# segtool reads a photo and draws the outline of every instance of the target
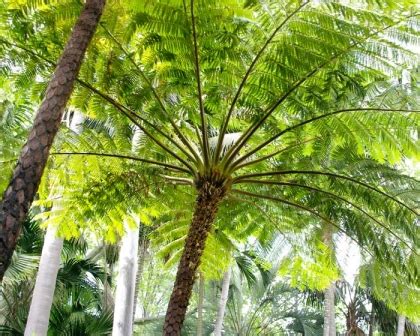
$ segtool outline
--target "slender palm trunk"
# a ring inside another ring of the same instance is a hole
[[[145,261],[147,258],[148,252],[149,242],[148,238],[143,235],[143,239],[142,237],[141,242],[139,245],[139,249],[137,261],[138,261],[138,268],[137,272],[135,289],[134,304],[133,318],[135,319],[136,318],[137,310],[137,304],[140,284],[141,282],[144,269]],[[143,316],[142,311],[141,313],[140,312],[142,318]],[[142,308],[142,306],[139,307]]]
[[[197,330],[196,335],[199,336],[203,336],[203,312],[204,292],[204,285],[205,285],[204,281],[204,277],[202,273],[200,273],[199,280],[198,296],[197,313]]]
[[[105,0],[87,0],[78,20],[76,23],[47,89],[43,100],[35,118],[34,124],[27,141],[22,150],[9,185],[4,193],[0,208],[0,281],[2,281],[5,272],[10,262],[23,221],[27,215],[39,185],[49,154],[55,136],[59,128],[63,112],[73,90],[74,84],[80,69],[85,52],[94,34],[105,4]]]
[[[222,334],[222,330],[225,311],[228,299],[229,294],[230,278],[231,280],[232,269],[230,266],[229,268],[224,274],[224,275],[222,283],[222,288],[220,300],[216,319],[214,332],[214,336],[221,336]]]
[[[60,264],[60,258],[64,240],[56,236],[56,230],[53,226],[49,226],[45,235],[43,248],[33,294],[28,318],[24,335],[27,336],[42,336],[47,335],[50,314],[56,283],[56,279]]]
[[[335,290],[336,286],[334,281],[324,292],[324,298],[325,296],[324,305],[324,325],[323,336],[336,336],[335,317]]]
[[[332,282],[328,288],[324,292],[324,325],[323,336],[336,336],[335,311],[335,282]],[[323,242],[330,250],[332,254],[334,250],[333,237],[333,229],[331,225],[324,223],[323,237],[322,235]]]
[[[179,265],[173,290],[171,295],[166,314],[163,332],[163,336],[179,336],[181,331],[195,279],[195,275],[205,246],[206,239],[210,231],[218,209],[218,206],[225,193],[225,188],[209,181],[203,181],[198,188],[198,195],[196,201],[195,209],[191,225],[188,233]]]
[[[112,285],[111,287],[110,283],[112,280],[109,282],[108,280],[108,276],[112,276],[114,272],[113,273],[114,268],[113,265],[108,265],[106,251],[107,246],[104,246],[104,253],[103,264],[105,272],[104,274],[103,283],[104,288],[103,291],[102,302],[103,310],[106,311],[112,311],[114,310],[115,302],[113,294]]]
[[[139,227],[135,229],[128,229],[122,240],[119,258],[118,275],[116,288],[114,312],[113,328],[112,335],[115,336],[123,336],[132,335],[133,324],[134,300],[136,283],[137,263],[139,236]]]
[[[60,262],[60,258],[64,240],[56,236],[56,227],[50,226],[47,230],[42,251],[41,258],[36,280],[27,322],[25,331],[25,335],[46,335],[56,283]],[[68,127],[73,131],[78,134],[82,131],[84,116],[80,113],[74,111],[73,115],[73,119],[69,122]],[[56,205],[52,208],[56,209]]]
[[[404,335],[405,329],[406,317],[401,315],[399,315],[398,318],[397,332],[397,336],[402,336]]]

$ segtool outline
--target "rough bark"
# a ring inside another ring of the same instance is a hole
[[[200,273],[199,279],[198,294],[197,315],[197,330],[196,335],[199,336],[203,336],[203,312],[204,292],[204,277],[202,273]]]
[[[397,336],[403,336],[405,331],[405,327],[406,317],[401,315],[399,315],[398,318],[397,332]]]
[[[112,336],[123,336],[132,335],[133,323],[134,301],[136,281],[138,245],[139,237],[139,228],[133,229],[128,229],[122,240],[119,261],[119,268],[117,282],[115,298],[113,327]]]
[[[50,313],[53,300],[56,283],[57,275],[60,265],[60,258],[64,240],[56,236],[56,229],[50,225],[47,230],[45,237],[38,271],[33,294],[24,336],[40,336],[47,335]]]
[[[34,125],[22,150],[9,185],[4,193],[0,208],[0,282],[10,262],[23,221],[27,215],[39,185],[49,154],[54,138],[59,128],[64,109],[72,93],[75,81],[80,69],[85,52],[94,34],[105,4],[105,0],[87,0],[85,5],[73,30],[46,91],[45,96],[35,118]]]
[[[219,203],[225,194],[225,190],[221,185],[207,181],[203,181],[198,186],[198,195],[196,201],[195,209],[191,225],[186,240],[183,253],[179,264],[173,290],[171,295],[166,314],[163,332],[163,336],[179,336],[181,331],[195,279],[195,275],[205,246],[206,239],[210,231],[217,212]]]
[[[216,319],[214,332],[214,336],[221,336],[222,334],[222,330],[224,317],[227,301],[228,301],[229,291],[230,282],[232,271],[231,267],[229,267],[229,268],[225,273],[222,282],[222,288],[220,300]]]

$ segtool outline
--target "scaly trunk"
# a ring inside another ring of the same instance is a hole
[[[166,314],[163,332],[163,336],[179,336],[181,331],[195,279],[195,275],[205,246],[206,239],[210,231],[217,212],[219,203],[222,199],[225,193],[225,188],[218,184],[207,181],[203,181],[198,187],[198,195],[196,201],[195,209],[191,225],[186,239],[182,256],[178,268],[173,290],[171,295]]]
[[[204,277],[202,273],[200,273],[199,280],[198,296],[197,315],[197,330],[196,335],[199,336],[203,336],[203,311],[204,291]]]
[[[222,334],[222,330],[224,317],[227,301],[228,301],[229,291],[230,282],[232,271],[231,267],[229,267],[229,269],[225,272],[222,283],[222,288],[220,300],[216,319],[214,332],[214,336],[221,336]]]
[[[0,207],[0,281],[2,281],[5,272],[10,262],[22,224],[28,212],[38,188],[49,154],[55,136],[59,128],[64,109],[71,95],[86,50],[94,34],[105,4],[105,0],[87,0],[85,5],[76,23],[47,89],[43,100],[35,118],[34,125],[22,150],[10,182],[4,194]]]
[[[323,336],[336,336],[335,317],[335,282],[333,282],[324,292],[325,299],[324,302],[324,325]]]
[[[399,315],[398,318],[397,332],[397,336],[403,336],[405,331],[405,327],[406,317],[401,315]]]
[[[56,236],[56,228],[49,226],[45,235],[43,247],[38,271],[27,322],[24,335],[27,336],[40,336],[47,335],[50,313],[53,300],[56,283],[57,274],[60,266],[60,258],[64,240]]]
[[[119,268],[116,288],[114,312],[113,328],[112,335],[115,336],[121,336],[132,335],[133,322],[134,302],[137,267],[137,258],[139,235],[139,227],[132,229],[128,228],[126,233],[122,240],[119,259]]]

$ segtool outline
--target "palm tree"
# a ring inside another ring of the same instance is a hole
[[[18,334],[23,335],[26,320],[28,313],[33,287],[33,280],[35,276],[38,265],[44,237],[43,232],[39,227],[38,223],[30,217],[24,222],[21,235],[10,266],[7,271],[0,292],[0,333],[7,335],[9,334]]]
[[[112,326],[112,313],[102,304],[104,292],[101,289],[109,279],[109,276],[101,265],[101,260],[97,261],[86,258],[86,245],[76,241],[69,242],[65,241],[63,264],[57,276],[58,282],[56,288],[55,296],[50,318],[49,329],[53,334],[66,335],[80,335],[111,334]]]
[[[114,312],[113,336],[131,335],[132,333],[134,314],[135,294],[137,267],[137,259],[139,239],[139,220],[134,219],[135,222],[130,224],[128,218],[126,224],[127,226],[126,233],[122,239],[119,257],[118,275],[116,288]],[[129,227],[133,225],[136,227]]]
[[[217,312],[217,316],[215,324],[214,333],[215,336],[221,336],[222,334],[222,329],[225,312],[226,306],[228,300],[230,281],[232,272],[232,268],[230,266],[227,271],[224,274],[222,282],[222,287],[219,305]]]
[[[49,321],[49,332],[53,334],[68,335],[83,335],[110,334],[112,327],[112,314],[102,307],[102,281],[108,277],[100,265],[101,260],[95,261],[86,255],[86,243],[81,240],[64,241],[62,260],[58,273],[51,314],[48,313]],[[0,334],[5,335],[24,335],[25,325],[31,303],[32,291],[34,287],[36,270],[42,247],[43,231],[39,226],[40,222],[32,221],[25,222],[12,262],[5,275],[0,296],[0,309],[2,317],[0,321]]]
[[[43,248],[39,267],[36,280],[27,322],[25,330],[25,335],[45,335],[47,334],[50,315],[50,311],[52,306],[57,275],[60,267],[60,258],[64,240],[56,236],[56,230],[54,227],[50,227],[45,235]]]
[[[39,268],[33,294],[27,322],[25,330],[25,335],[46,335],[48,330],[48,326],[55,288],[57,276],[60,266],[61,254],[63,247],[63,238],[57,236],[57,227],[51,224],[47,229],[44,241]],[[68,129],[79,135],[82,130],[84,118],[81,114],[76,111],[72,111],[68,110],[66,113],[69,118],[71,114],[71,120],[68,120]],[[61,211],[59,199],[53,206],[52,211]],[[51,198],[55,199],[60,198],[60,195]]]
[[[399,315],[398,318],[397,332],[397,336],[403,336],[405,331],[405,320],[406,320],[405,316]]]
[[[211,3],[175,1],[132,6],[123,3],[114,5],[119,17],[109,17],[101,26],[101,36],[110,43],[96,43],[97,54],[87,59],[75,96],[81,109],[94,109],[105,119],[112,115],[117,119],[126,118],[145,134],[145,145],[134,156],[130,151],[113,153],[103,146],[99,152],[74,150],[60,154],[124,159],[141,163],[151,171],[154,166],[162,182],[178,185],[177,192],[189,193],[189,188],[195,189],[196,201],[168,308],[164,330],[165,335],[179,335],[207,239],[213,232],[218,213],[227,212],[228,205],[268,208],[277,203],[277,215],[286,218],[296,226],[301,224],[316,225],[309,217],[328,223],[385,261],[397,257],[390,249],[390,241],[410,245],[416,238],[412,223],[417,214],[406,192],[415,189],[417,182],[389,164],[401,160],[402,154],[411,155],[416,149],[412,135],[417,118],[406,89],[388,81],[389,75],[416,59],[398,39],[410,42],[416,13],[406,16],[409,5],[398,7],[389,2],[389,8],[366,1],[354,7],[336,2],[329,3],[290,1],[284,4],[273,1],[266,5],[257,1],[241,2],[220,0]],[[31,62],[48,62],[49,55],[40,53],[40,41],[29,54]],[[326,212],[320,203],[334,203],[335,214]],[[239,138],[224,146],[230,134],[239,134]],[[396,187],[403,191],[397,196],[390,194]],[[15,43],[14,48],[22,51],[22,45]],[[392,268],[405,267],[394,263]]]
[[[17,240],[21,225],[27,215],[39,185],[43,171],[47,163],[49,152],[59,128],[63,112],[73,90],[74,83],[78,75],[85,52],[94,34],[105,4],[105,0],[87,0],[76,24],[54,72],[42,103],[35,118],[34,125],[28,137],[28,141],[22,149],[18,162],[0,205],[0,221],[1,225],[0,242],[0,282],[8,266]]]
[[[305,306],[305,296],[302,292],[287,285],[283,280],[277,276],[280,264],[279,251],[284,247],[280,244],[284,240],[278,237],[267,246],[256,245],[254,250],[245,251],[235,259],[241,272],[233,272],[225,322],[225,334],[245,336],[252,335],[275,335],[284,333],[288,331],[308,335],[320,335],[322,324],[322,315],[314,309]],[[288,322],[287,327],[284,322]]]
[[[335,308],[335,291],[336,289],[335,282],[333,282],[324,290],[324,327],[323,336],[336,336]],[[334,251],[332,230],[333,228],[327,224],[324,230],[323,241],[328,248]]]
[[[420,296],[419,288],[410,281],[410,274],[401,273],[396,277],[385,267],[378,260],[372,259],[368,259],[361,268],[359,276],[359,285],[362,289],[361,292],[369,299],[372,304],[372,309],[371,311],[373,318],[371,322],[372,328],[378,327],[380,331],[386,334],[394,335],[400,332],[409,334],[409,335],[418,333],[418,326],[415,324],[420,318],[418,301]],[[411,255],[409,253],[408,260],[400,262],[410,262]]]

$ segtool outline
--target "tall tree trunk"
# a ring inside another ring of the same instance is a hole
[[[57,275],[60,265],[60,258],[64,240],[56,236],[56,230],[54,226],[49,226],[45,235],[41,258],[38,271],[33,294],[27,322],[24,335],[27,336],[33,336],[31,335],[42,336],[47,335],[50,314],[56,283]]]
[[[56,236],[56,227],[49,226],[46,233],[41,256],[40,265],[38,271],[27,322],[25,330],[25,336],[39,335],[47,335],[48,326],[53,298],[55,290],[57,276],[60,264],[60,259],[64,240]],[[80,134],[82,130],[84,120],[84,116],[76,111],[72,112],[73,118],[69,121],[68,126],[75,133]],[[57,209],[56,204],[52,208]]]
[[[165,336],[179,336],[181,331],[195,279],[195,275],[204,249],[206,240],[211,228],[217,212],[219,203],[225,194],[225,189],[222,184],[217,184],[206,180],[198,184],[198,195],[196,201],[195,209],[191,225],[186,239],[182,256],[179,264],[175,282],[166,313],[163,334]]]
[[[198,294],[197,315],[197,330],[196,335],[199,336],[203,336],[203,312],[204,292],[204,285],[205,285],[204,281],[204,277],[202,273],[200,271],[199,279]]]
[[[214,336],[221,336],[222,334],[222,330],[225,311],[228,299],[229,294],[230,278],[231,280],[232,269],[230,266],[229,268],[224,274],[224,276],[222,282],[222,287],[220,300],[216,319],[214,332]]]
[[[119,258],[118,275],[116,288],[114,312],[113,327],[112,336],[123,336],[132,335],[134,304],[135,288],[136,284],[137,262],[139,235],[139,226],[135,229],[131,229],[127,227],[127,231],[122,240]]]
[[[324,325],[323,336],[336,336],[335,315],[335,290],[336,286],[334,281],[324,292],[324,298],[325,296],[324,305]]]
[[[335,291],[336,287],[335,282],[332,282],[328,288],[324,292],[324,298],[325,296],[324,305],[324,325],[323,336],[336,336],[335,311]],[[334,251],[333,236],[333,228],[331,224],[324,223],[324,226],[322,239],[324,244],[330,249],[331,253],[335,252]]]
[[[10,262],[22,224],[28,212],[38,188],[49,154],[55,136],[59,128],[63,112],[73,90],[74,84],[80,69],[85,52],[94,34],[105,4],[105,0],[86,0],[85,5],[76,23],[47,89],[43,100],[35,118],[34,125],[22,150],[9,185],[4,193],[0,208],[0,281],[2,281],[5,272]]]
[[[399,315],[398,318],[397,332],[397,336],[402,336],[404,335],[405,329],[406,317],[401,315]]]
[[[138,268],[137,272],[135,289],[134,304],[133,318],[136,319],[137,303],[138,297],[140,284],[142,277],[144,269],[145,261],[146,260],[148,255],[149,239],[148,239],[143,232],[141,241],[139,245],[139,249],[137,261],[138,261]],[[141,313],[141,317],[145,317],[143,315],[143,310]]]

